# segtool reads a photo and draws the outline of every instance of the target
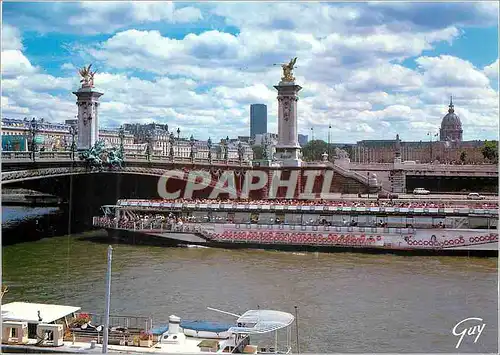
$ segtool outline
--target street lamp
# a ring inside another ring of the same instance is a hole
[[[433,159],[433,137],[437,137],[438,135],[438,133],[427,132],[427,136],[429,136],[430,142],[430,162],[432,165]]]
[[[190,148],[191,146],[190,152],[190,156],[191,160],[194,160],[195,159],[194,148],[195,144],[195,140],[193,136],[194,135],[191,135],[190,140]]]
[[[146,137],[145,137],[147,145],[146,148],[146,152],[147,160],[150,161],[151,157],[151,140],[152,142],[151,132],[149,131],[146,132]]]
[[[331,124],[329,124],[328,131],[328,158],[330,161],[331,157],[331,127],[332,129]]]
[[[38,126],[38,124],[35,118],[36,117],[33,117],[30,123],[29,129],[31,140],[32,158],[34,163],[36,160],[36,135],[39,131]]]
[[[227,136],[225,140],[224,149],[225,147],[224,152],[224,160],[228,161],[228,151],[229,137]]]
[[[172,160],[174,157],[174,149],[175,137],[173,132],[172,131],[169,137],[170,149],[170,154],[169,154]]]
[[[315,140],[314,139],[314,130],[312,126],[311,128],[311,141]]]
[[[177,130],[177,145],[178,155],[180,158],[180,133],[181,131],[179,127]]]
[[[71,145],[71,155],[73,161],[75,158],[76,144],[76,140],[75,138],[78,132],[77,128],[75,125],[71,125],[69,128],[69,132],[72,138]]]
[[[120,126],[118,134],[120,142],[120,153],[123,160],[124,157],[124,145],[125,131],[123,126]]]
[[[208,159],[210,163],[212,159],[211,151],[212,145],[212,141],[210,137],[209,138],[207,142],[208,154]]]

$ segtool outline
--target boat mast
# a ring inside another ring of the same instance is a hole
[[[296,306],[294,306],[295,310],[296,328],[296,334],[297,350],[297,354],[300,354],[299,341],[299,331],[298,314],[298,307]]]
[[[111,276],[112,254],[113,249],[111,245],[108,246],[107,260],[107,264],[106,285],[106,298],[105,319],[102,353],[104,354],[108,352],[108,341],[109,329],[110,307],[111,281]]]

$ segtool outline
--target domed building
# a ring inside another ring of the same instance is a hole
[[[443,117],[440,130],[440,141],[451,141],[458,142],[462,141],[462,137],[463,133],[462,126],[460,119],[454,112],[454,106],[451,97],[450,102],[448,113]]]

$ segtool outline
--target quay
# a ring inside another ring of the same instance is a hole
[[[43,207],[52,207],[59,206],[65,202],[62,198],[53,195],[25,189],[3,189],[1,198],[2,200],[2,205],[9,206],[20,206]]]

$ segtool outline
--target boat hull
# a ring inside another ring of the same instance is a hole
[[[113,241],[122,243],[171,247],[194,245],[216,248],[231,249],[257,249],[296,252],[356,253],[409,255],[418,256],[465,256],[498,257],[498,234],[482,231],[482,236],[477,236],[478,231],[459,231],[456,238],[453,231],[439,230],[427,230],[407,236],[401,235],[385,235],[349,234],[315,233],[315,240],[307,242],[299,243],[288,240],[254,240],[248,239],[244,240],[210,240],[201,238],[196,233],[190,232],[183,233],[136,231],[107,229],[109,238]],[[323,237],[330,241],[330,245],[319,239]],[[265,234],[274,232],[263,230]],[[447,233],[440,237],[439,233]],[[474,244],[470,244],[469,240],[473,240]],[[195,235],[198,239],[189,237]],[[436,234],[442,239],[437,239]],[[313,236],[314,233],[306,233]],[[187,242],[186,239],[193,239]],[[465,243],[460,243],[461,239]]]

